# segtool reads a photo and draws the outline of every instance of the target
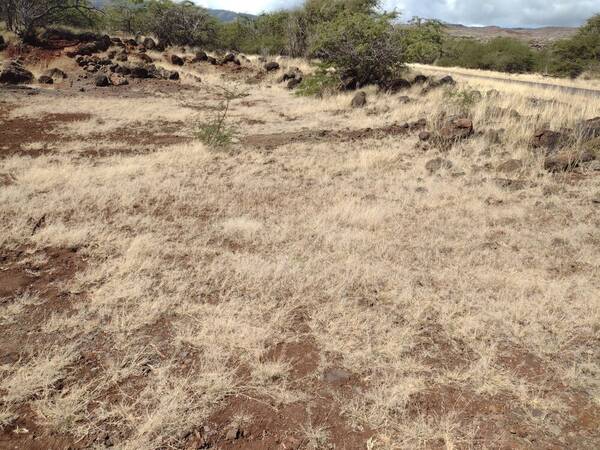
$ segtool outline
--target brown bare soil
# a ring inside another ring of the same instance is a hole
[[[442,142],[439,128],[459,110],[438,89],[424,94],[419,86],[410,89],[411,102],[367,88],[367,106],[351,109],[352,92],[322,99],[300,98],[275,82],[279,74],[264,74],[257,63],[246,63],[243,68],[184,65],[181,81],[145,80],[122,87],[97,88],[75,68],[70,81],[34,90],[3,90],[0,106],[0,448],[153,450],[158,449],[594,449],[600,448],[600,177],[594,161],[577,164],[564,174],[545,171],[541,151],[531,148],[530,139],[540,124],[558,131],[600,114],[600,102],[564,93],[529,90],[526,95],[515,86],[494,81],[470,86],[482,90],[482,101],[467,111],[475,133]],[[246,93],[231,103],[227,124],[235,128],[235,139],[226,147],[209,148],[194,138],[198,127],[213,120],[222,107],[216,88],[223,85]],[[281,61],[285,64],[311,70],[304,61]],[[548,100],[533,107],[527,96]],[[496,97],[484,95],[487,88],[499,91]],[[500,112],[517,109],[519,118]]]

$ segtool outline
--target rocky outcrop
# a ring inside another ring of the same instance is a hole
[[[13,60],[6,63],[0,73],[0,83],[7,84],[25,84],[33,82],[34,77],[32,73],[23,67],[22,63],[18,60]]]

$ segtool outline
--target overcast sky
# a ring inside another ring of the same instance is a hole
[[[559,26],[579,26],[588,18],[594,14],[600,12],[600,0],[384,0],[386,9],[397,8],[406,19],[415,16],[427,18],[435,18],[452,23],[459,23],[467,25],[496,25],[513,27],[554,25]],[[226,9],[239,12],[256,13],[292,7],[299,4],[302,0],[194,0],[199,4],[212,8]]]

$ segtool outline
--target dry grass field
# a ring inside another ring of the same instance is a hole
[[[600,174],[597,163],[554,174],[543,169],[543,155],[529,146],[532,134],[540,127],[560,129],[600,115],[600,99],[482,80],[470,85],[486,94],[470,110],[476,133],[470,138],[445,147],[419,141],[418,131],[400,124],[426,118],[428,130],[462,107],[438,89],[425,94],[416,86],[398,96],[367,89],[367,106],[351,109],[352,92],[322,99],[298,97],[274,80],[281,74],[259,74],[259,65],[247,63],[237,70],[198,64],[183,66],[181,82],[139,80],[122,87],[96,88],[74,78],[32,94],[0,88],[0,448],[55,449],[449,449],[598,449],[600,445]],[[245,94],[232,102],[229,122],[238,132],[228,149],[209,148],[195,138],[195,131],[216,113],[221,85]],[[72,71],[70,59],[55,62]]]

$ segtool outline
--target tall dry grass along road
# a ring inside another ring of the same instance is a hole
[[[411,64],[410,67],[418,71],[435,75],[444,74],[451,74],[459,79],[463,79],[469,81],[485,81],[489,83],[494,83],[515,84],[519,85],[563,92],[569,94],[598,97],[600,96],[600,81],[592,79],[591,80],[579,79],[568,79],[549,77],[536,74],[511,74],[480,70],[459,68],[455,67],[449,68],[418,64]]]
[[[0,448],[55,449],[451,449],[600,449],[600,210],[599,123],[600,99],[489,79],[459,81],[454,87],[418,83],[398,94],[377,93],[373,87],[351,108],[352,92],[320,99],[299,97],[276,81],[290,65],[311,72],[304,61],[280,61],[282,69],[267,73],[255,58],[216,67],[180,52],[184,66],[173,66],[160,53],[146,52],[159,69],[178,71],[179,80],[124,77],[128,85],[96,87],[97,80],[65,56],[24,65],[36,75],[59,66],[69,78],[35,86],[34,94],[0,88]],[[232,93],[224,147],[205,146],[196,136],[210,136],[226,92]]]

